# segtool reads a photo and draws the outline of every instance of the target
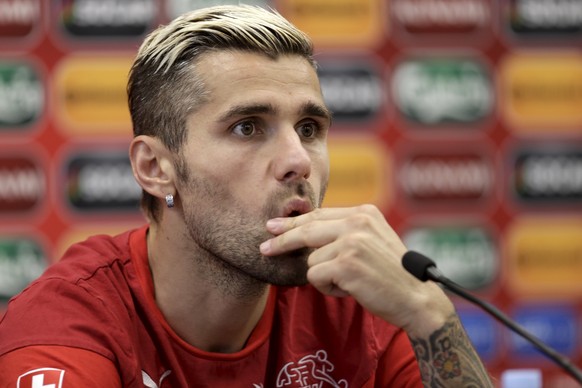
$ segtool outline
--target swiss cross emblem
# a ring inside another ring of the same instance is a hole
[[[65,371],[60,369],[50,368],[40,368],[28,372],[18,377],[17,388],[62,388],[62,384]]]

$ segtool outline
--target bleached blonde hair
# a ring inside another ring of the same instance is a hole
[[[129,108],[132,120],[134,136],[145,135],[159,138],[169,150],[179,154],[186,137],[186,120],[188,115],[196,111],[208,98],[202,78],[196,71],[196,64],[204,54],[226,50],[252,52],[274,59],[284,55],[297,55],[304,58],[315,67],[312,42],[306,34],[299,30],[275,11],[252,6],[239,5],[235,6],[217,6],[192,11],[177,18],[167,25],[159,27],[147,36],[140,48],[130,72],[127,89]],[[158,200],[143,190],[142,207],[151,221],[159,221],[159,211]],[[185,173],[183,166],[176,165],[178,172]]]

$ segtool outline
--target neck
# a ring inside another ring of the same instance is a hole
[[[148,253],[157,304],[170,326],[183,340],[202,350],[211,352],[232,353],[242,349],[262,315],[268,298],[269,286],[248,276],[202,249],[183,246],[182,241],[192,241],[186,236],[166,233],[159,227],[151,225],[148,236]]]

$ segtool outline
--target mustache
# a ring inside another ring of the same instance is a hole
[[[270,218],[276,217],[279,212],[283,202],[288,199],[296,196],[311,203],[312,208],[316,208],[320,207],[320,201],[318,201],[312,186],[308,181],[304,181],[302,182],[294,182],[290,183],[274,193],[270,195],[266,202],[265,214]]]

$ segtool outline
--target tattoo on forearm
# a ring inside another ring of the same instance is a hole
[[[453,314],[441,328],[432,333],[428,340],[424,338],[410,338],[419,364],[421,376],[425,387],[440,387],[459,386],[472,388],[493,387],[489,377],[461,324],[457,316]]]

